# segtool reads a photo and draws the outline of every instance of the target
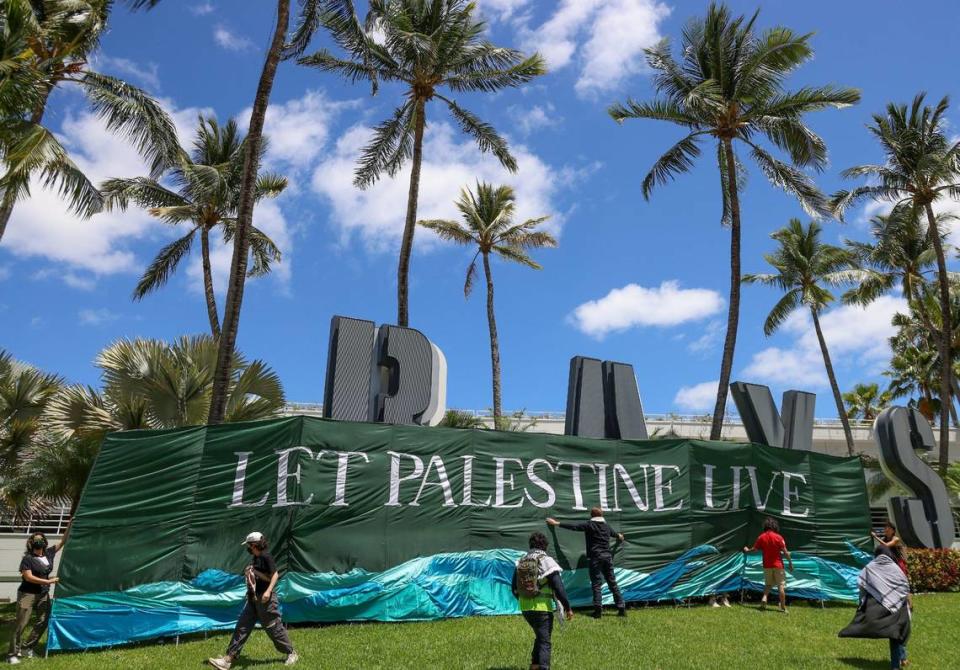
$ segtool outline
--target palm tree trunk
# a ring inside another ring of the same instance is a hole
[[[220,327],[213,284],[210,258],[209,239],[209,232],[206,225],[201,225],[201,239],[202,265],[205,297],[209,321],[211,329],[211,333],[214,339],[219,339],[220,335]]]
[[[425,99],[419,97],[416,102],[414,145],[411,170],[406,217],[398,264],[398,308],[397,325],[405,327],[409,326],[409,291],[408,284],[410,260],[416,224],[419,188],[422,160],[422,147],[425,125]]]
[[[212,425],[221,423],[225,415],[229,380],[237,334],[246,276],[249,251],[249,231],[251,227],[263,127],[275,76],[281,57],[289,21],[290,0],[277,0],[277,21],[271,45],[266,58],[257,89],[248,128],[241,186],[237,226],[221,336],[219,343],[208,421]]]
[[[492,375],[493,405],[493,414],[495,427],[502,414],[501,389],[501,372],[498,336],[494,308],[494,289],[488,253],[483,252],[483,261],[487,286],[487,315],[490,340]]]
[[[8,223],[11,217],[16,201],[15,190],[8,189],[4,194],[0,206],[0,241],[2,241]],[[39,125],[44,117],[46,104],[52,89],[52,87],[47,86],[30,119],[33,124]]]
[[[721,440],[723,422],[738,329],[741,276],[740,258],[741,230],[740,211],[734,154],[731,138],[723,139],[728,179],[727,188],[730,206],[731,220],[730,277],[730,292],[727,327],[722,357],[721,370],[711,428],[710,440]]]
[[[952,330],[950,307],[949,281],[943,247],[934,213],[931,206],[928,202],[925,206],[928,222],[928,231],[937,256],[939,294],[941,314],[941,329],[939,347],[939,353],[941,361],[941,388],[939,468],[940,476],[945,476],[948,464],[949,448],[949,415],[952,398],[950,383],[952,376],[952,366],[950,347]]]
[[[826,343],[821,328],[817,311],[811,307],[811,312],[816,333],[823,357],[825,366],[833,395],[844,432],[848,450],[848,454],[851,456],[855,455],[854,443],[848,417],[847,416]]]

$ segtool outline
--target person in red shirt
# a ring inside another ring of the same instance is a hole
[[[784,538],[779,534],[779,528],[777,520],[772,517],[766,517],[763,526],[764,532],[758,537],[752,548],[745,546],[743,550],[746,554],[751,551],[761,551],[764,571],[765,586],[761,602],[761,609],[765,609],[770,590],[775,584],[779,589],[779,606],[781,612],[786,613],[785,577],[784,566],[782,556],[786,557],[789,564],[789,570],[793,572],[793,565],[790,553],[787,549]]]

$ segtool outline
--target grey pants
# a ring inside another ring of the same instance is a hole
[[[278,651],[288,655],[293,653],[294,649],[281,618],[276,594],[271,594],[269,601],[264,603],[258,598],[254,600],[248,597],[239,618],[232,638],[226,653],[232,658],[237,658],[258,620]]]
[[[51,602],[49,592],[38,594],[18,592],[14,635],[11,639],[8,651],[9,655],[19,655],[22,649],[30,649],[34,647],[46,630],[48,623]],[[35,609],[37,614],[37,620],[30,635],[21,646],[21,638]]]

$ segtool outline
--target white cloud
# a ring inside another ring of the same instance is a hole
[[[97,326],[117,320],[119,315],[106,308],[98,309],[83,309],[79,311],[79,324],[88,326]]]
[[[189,11],[193,14],[197,16],[202,16],[210,14],[215,11],[215,7],[211,3],[207,2],[202,2],[189,7]]]
[[[544,105],[535,105],[530,108],[523,108],[519,106],[513,106],[509,108],[508,112],[513,122],[513,127],[517,128],[522,135],[526,136],[539,129],[558,126],[563,120],[557,113],[553,103],[548,102]]]
[[[98,66],[109,72],[113,71],[125,78],[145,86],[153,91],[160,89],[159,68],[156,63],[139,64],[131,59],[101,55],[98,59]]]
[[[659,31],[660,24],[670,13],[669,7],[655,0],[561,0],[555,13],[540,26],[533,28],[525,21],[521,22],[519,33],[526,50],[538,50],[546,59],[550,68],[556,70],[567,66],[576,59],[579,66],[579,75],[575,87],[580,96],[589,96],[614,90],[629,78],[645,69],[644,48],[651,46],[661,39]]]
[[[681,387],[676,394],[674,398],[674,405],[680,409],[690,411],[705,411],[714,409],[719,383],[718,379],[704,382],[688,387]]]
[[[3,281],[7,279],[11,276],[11,270],[6,266],[0,266],[0,281]]]
[[[213,36],[217,45],[229,51],[243,51],[252,48],[254,45],[252,41],[246,37],[233,32],[223,24],[219,24],[215,26]]]
[[[602,298],[579,305],[571,315],[572,322],[581,332],[599,339],[610,333],[638,326],[672,326],[705,318],[720,311],[724,305],[724,300],[716,291],[705,289],[681,289],[678,281],[663,281],[659,287],[648,288],[633,284],[612,290]]]
[[[529,4],[530,0],[480,0],[478,4],[483,14],[492,16],[493,19],[506,20],[513,16],[517,10],[525,7]]]
[[[890,319],[897,312],[906,312],[906,300],[888,294],[865,307],[844,305],[831,310],[821,315],[820,322],[834,368],[839,378],[844,370],[851,369],[860,374],[877,374],[891,357],[888,338],[896,333]],[[783,333],[794,338],[792,344],[786,347],[769,347],[755,353],[742,374],[743,380],[764,382],[801,389],[828,387],[822,355],[809,311],[801,309],[791,314],[781,328]],[[842,389],[857,381],[837,379]]]
[[[418,218],[460,218],[454,204],[463,186],[473,187],[478,179],[513,186],[517,196],[517,219],[523,219],[552,214],[545,228],[554,233],[559,232],[564,218],[553,202],[553,198],[564,185],[577,178],[575,171],[555,171],[521,144],[510,148],[519,165],[519,173],[511,174],[492,156],[480,153],[471,139],[461,139],[449,124],[441,122],[429,126],[425,140],[418,206]],[[403,231],[410,172],[409,162],[393,179],[385,175],[374,185],[362,191],[352,185],[357,157],[370,136],[370,128],[357,125],[341,134],[329,158],[319,164],[312,177],[312,190],[329,200],[332,206],[332,223],[342,231],[344,241],[356,233],[371,250],[382,251],[395,248]],[[426,230],[416,232],[422,242],[434,239]]]
[[[725,324],[718,320],[713,320],[708,323],[698,338],[692,341],[688,345],[688,350],[694,353],[704,354],[713,350],[720,342],[725,332]]]

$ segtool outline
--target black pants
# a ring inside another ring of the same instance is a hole
[[[263,603],[259,598],[253,599],[248,597],[236,625],[233,637],[227,649],[227,654],[232,658],[236,658],[239,654],[258,621],[273,643],[277,651],[288,655],[293,653],[294,649],[281,618],[276,594],[273,593],[267,603]]]
[[[618,609],[623,609],[625,605],[614,575],[612,555],[600,555],[589,559],[589,575],[592,587],[594,608],[599,610],[602,606],[602,584],[606,581]]]
[[[546,670],[550,667],[551,647],[551,638],[553,626],[553,612],[523,611],[523,616],[534,632],[535,637],[531,659],[531,664],[539,666],[542,670]]]

